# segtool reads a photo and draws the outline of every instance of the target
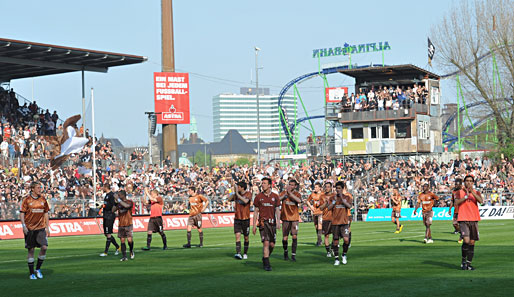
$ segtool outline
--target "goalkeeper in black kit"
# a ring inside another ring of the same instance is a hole
[[[118,255],[120,251],[120,247],[117,243],[115,239],[112,235],[113,231],[113,227],[116,216],[113,209],[117,204],[114,194],[111,190],[110,184],[106,183],[103,186],[103,190],[107,193],[104,198],[103,213],[103,224],[104,234],[106,237],[106,241],[105,248],[104,252],[99,255],[102,257],[108,256],[108,251],[111,243],[116,247],[115,255]]]

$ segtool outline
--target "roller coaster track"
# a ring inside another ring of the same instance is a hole
[[[288,119],[282,106],[282,102],[284,97],[291,87],[308,80],[316,76],[320,76],[337,73],[341,70],[346,70],[350,68],[347,66],[325,68],[320,71],[304,74],[288,82],[279,93],[278,106],[281,111],[280,120],[281,126],[285,136],[291,148],[296,151],[297,147],[294,132],[297,125],[302,122],[307,120],[325,118],[325,115],[318,115],[306,117],[298,119],[295,123],[289,124]],[[445,79],[450,78],[460,73],[464,70],[475,65],[493,54],[494,50],[489,50],[489,51],[480,56],[474,61],[467,64],[463,68],[441,76],[441,79]],[[487,101],[480,101],[467,105],[466,107],[462,107],[448,118],[443,127],[443,131],[446,131],[449,126],[459,113],[465,111],[465,109],[487,104]],[[487,133],[491,133],[491,131],[484,131],[469,133],[476,127],[482,124],[485,119],[482,119],[473,124],[472,126],[465,129],[462,137],[463,137]],[[443,133],[443,143],[448,143],[449,149],[458,141],[457,136],[444,132]],[[352,67],[352,69],[355,69],[371,67],[382,67],[382,64],[373,64],[369,65]],[[513,47],[514,45],[507,45],[503,47]],[[472,142],[466,141],[464,142],[472,144],[470,143]]]
[[[297,144],[295,141],[295,137],[294,132],[297,125],[302,122],[312,119],[316,119],[325,118],[325,115],[318,115],[301,118],[295,121],[297,122],[289,125],[288,121],[287,116],[284,115],[284,110],[282,106],[282,102],[284,97],[291,87],[295,85],[308,80],[316,76],[326,75],[331,74],[337,73],[341,70],[345,70],[350,69],[348,66],[341,66],[337,67],[325,68],[318,72],[314,72],[302,75],[292,80],[285,85],[279,93],[278,104],[279,109],[282,111],[282,115],[279,117],[283,132],[289,144],[293,151],[297,151]],[[373,65],[360,66],[352,67],[351,69],[355,69],[371,67],[382,67],[382,64],[371,64]]]

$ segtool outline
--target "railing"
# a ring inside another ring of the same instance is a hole
[[[336,105],[331,105],[327,111],[327,118],[331,120],[336,120],[342,122],[349,122],[376,121],[380,121],[394,119],[409,118],[413,118],[418,113],[429,113],[429,107],[427,104],[423,104],[415,103],[409,108],[402,108],[395,110],[391,109],[387,110],[371,110],[367,111],[355,110],[356,111],[349,110],[343,111],[341,107]]]
[[[51,218],[64,218],[93,217],[98,216],[99,210],[98,205],[101,205],[103,201],[101,197],[97,198],[97,205],[92,198],[86,199],[60,199],[55,197],[48,199],[50,209],[49,214]],[[188,213],[188,197],[183,197],[164,198],[163,214],[183,214]],[[20,212],[21,202],[0,202],[0,220],[18,220]],[[206,212],[230,212],[234,211],[233,205],[227,201],[227,197],[205,197],[210,201]],[[149,214],[149,207],[146,206],[142,196],[129,196],[127,197],[135,203],[135,215],[142,215]]]
[[[92,199],[61,199],[53,198],[48,201],[50,208],[50,218],[65,218],[94,217],[98,216],[98,211]],[[353,194],[354,200],[354,206],[352,210],[354,220],[361,221],[364,215],[367,214],[369,208],[389,208],[391,204],[389,191],[383,191],[376,195],[374,201],[370,201],[371,195],[350,189]],[[501,192],[481,191],[484,198],[485,205],[506,206],[514,205],[514,192]],[[188,197],[183,197],[164,198],[163,214],[188,214]],[[209,205],[206,212],[234,212],[233,204],[228,201],[228,196],[215,196],[208,197]],[[0,220],[19,220],[20,202],[0,202]],[[130,200],[134,201],[135,205],[135,215],[141,215],[149,214],[149,208],[145,205],[140,196],[129,196]],[[451,196],[451,192],[440,192],[435,194],[441,198],[435,206],[449,206]],[[404,207],[414,207],[417,199],[417,195],[410,193],[402,193],[402,197],[406,197],[403,203]],[[312,215],[310,210],[305,203],[300,206],[300,214],[303,221],[308,222],[312,220]],[[304,202],[308,196],[305,192],[302,196]],[[364,203],[365,207],[361,207]]]
[[[20,106],[22,106],[26,103],[30,105],[33,102],[16,92],[15,93],[16,98],[18,101]],[[38,107],[38,113],[40,114],[45,112],[46,111],[44,108]],[[63,124],[65,122],[60,118],[58,118],[58,122],[59,124]],[[21,99],[24,102],[20,102]],[[49,108],[48,110],[50,110]]]

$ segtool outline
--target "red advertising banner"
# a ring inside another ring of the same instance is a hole
[[[80,219],[51,219],[49,228],[51,236],[89,235],[98,234],[103,234],[103,218],[82,218]],[[234,218],[234,212],[227,213],[208,213],[202,215],[202,228],[227,227],[233,226]],[[5,222],[0,222],[0,239],[19,239],[23,238],[23,230],[20,221],[7,221]],[[187,225],[188,215],[163,215],[163,224],[165,230],[173,230],[186,229]],[[146,231],[148,226],[149,216],[138,216],[133,218],[133,230],[136,232]],[[114,226],[114,232],[118,231],[118,220],[116,220]]]
[[[326,88],[326,102],[329,103],[338,103],[342,100],[343,96],[348,94],[348,88],[346,87],[335,87],[331,88]]]
[[[154,74],[154,92],[155,96],[154,100],[155,106],[155,112],[157,116],[157,124],[190,124],[189,86],[189,78],[188,73],[178,73],[156,72]]]

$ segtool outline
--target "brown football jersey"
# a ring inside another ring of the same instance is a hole
[[[240,196],[244,196],[246,199],[250,199],[248,203],[245,203],[241,200],[237,198],[237,195],[235,198],[235,219],[242,220],[246,220],[250,218],[250,208],[252,196],[252,193],[247,191],[247,192]]]
[[[254,206],[259,209],[259,225],[264,221],[268,221],[275,225],[275,215],[276,207],[280,207],[280,200],[278,194],[271,192],[268,196],[262,192],[255,197],[254,202]]]
[[[200,214],[202,211],[204,206],[204,202],[205,202],[209,201],[202,195],[198,194],[194,196],[189,197],[190,211],[189,215],[191,216],[194,216]]]
[[[352,207],[348,208],[342,203],[343,199],[352,206],[352,197],[349,195],[342,194],[344,195],[341,197],[334,196],[332,199],[330,203],[333,203],[335,200],[335,204],[332,209],[332,225],[340,225],[349,224],[349,217],[348,213],[351,208]]]
[[[48,213],[49,207],[47,200],[41,196],[39,198],[35,199],[30,195],[23,200],[21,207],[21,212],[25,214],[25,224],[28,230],[35,230],[42,229],[48,227],[46,223],[45,217],[45,213]]]
[[[335,193],[323,193],[321,196],[321,200],[322,200],[321,204],[323,204],[327,203],[331,203],[332,198],[335,196]],[[327,205],[327,207],[323,209],[322,220],[325,221],[331,221],[332,219],[332,210],[329,210],[328,208],[328,204]]]
[[[393,210],[396,212],[400,212],[401,210],[401,195],[394,195],[393,193],[393,198],[395,199],[391,199],[391,202],[393,206]],[[397,203],[393,200],[397,200],[398,201]]]
[[[119,226],[122,227],[126,227],[132,225],[132,214],[133,202],[129,200],[125,201],[125,202],[130,204],[130,206],[126,208],[118,204],[118,214]]]
[[[423,193],[419,194],[418,198],[418,202],[421,203],[422,207],[422,211],[425,212],[431,211],[436,200],[439,200],[439,197],[434,194],[435,193],[429,192],[427,194]]]
[[[280,217],[282,221],[299,221],[299,219],[298,202],[294,201],[293,199],[288,197],[286,191],[285,191],[280,194],[280,196],[286,195],[286,197],[282,201],[281,213],[281,217]],[[299,198],[301,197],[301,193],[294,191],[293,195]]]
[[[313,215],[320,215],[322,214],[322,210],[320,209],[321,201],[321,193],[314,193],[314,192],[308,197],[307,201],[313,206],[314,210]]]

